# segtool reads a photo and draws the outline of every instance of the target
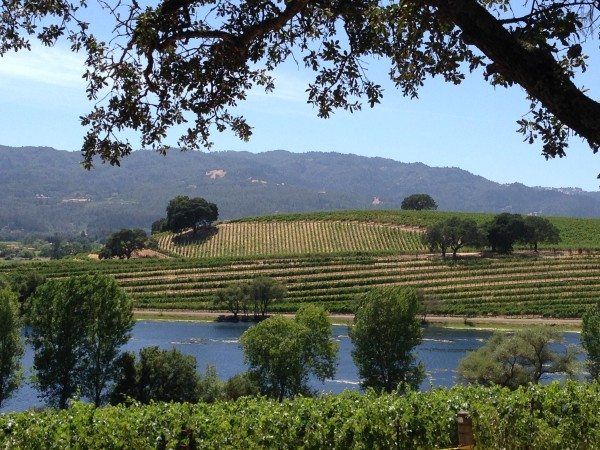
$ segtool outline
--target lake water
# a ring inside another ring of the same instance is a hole
[[[199,371],[204,371],[207,364],[214,364],[220,377],[226,379],[247,369],[239,343],[239,337],[251,325],[247,323],[208,323],[200,322],[138,321],[133,329],[132,338],[124,349],[136,352],[144,346],[158,346],[165,349],[176,348],[184,353],[192,355],[197,359]],[[427,376],[421,387],[424,390],[441,386],[449,387],[456,383],[456,370],[459,361],[469,351],[477,349],[491,336],[492,332],[484,330],[466,329],[457,329],[431,326],[425,328],[423,342],[416,349],[417,358],[425,365]],[[338,393],[346,389],[359,389],[357,372],[350,355],[352,347],[346,326],[334,326],[332,334],[340,346],[337,372],[334,378],[323,382],[313,381],[312,386],[322,392]],[[24,384],[21,388],[5,405],[0,411],[21,410],[44,404],[37,398],[37,391],[28,384]],[[564,337],[566,345],[579,345],[579,333],[565,332]],[[23,362],[29,377],[33,357],[32,350],[28,347]]]

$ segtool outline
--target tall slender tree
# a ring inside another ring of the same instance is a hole
[[[589,309],[583,316],[581,338],[582,344],[588,354],[587,361],[591,379],[600,379],[600,303],[597,303],[594,307]]]
[[[422,332],[419,316],[423,299],[416,289],[397,287],[374,288],[360,298],[354,321],[349,330],[349,335],[354,347],[352,357],[358,369],[362,387],[391,392],[404,384],[416,389],[424,378],[424,367],[416,362],[413,350],[421,342]]]
[[[96,404],[100,404],[107,384],[116,374],[115,362],[119,355],[118,349],[128,340],[132,322],[132,306],[123,292],[110,277],[104,275],[86,276],[60,280],[49,280],[38,288],[31,300],[30,329],[29,339],[34,349],[34,359],[35,383],[41,395],[51,405],[64,409],[72,397],[81,394],[88,397]]]
[[[21,358],[23,354],[23,346],[21,338],[21,324],[19,318],[19,308],[17,296],[7,289],[0,289],[0,407],[2,407],[4,402],[10,397],[20,384],[22,376]]]

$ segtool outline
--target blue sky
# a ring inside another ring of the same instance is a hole
[[[254,134],[249,143],[241,142],[230,133],[213,134],[214,150],[244,150],[254,152],[277,149],[283,149],[295,152],[316,151],[329,151],[390,158],[405,162],[421,162],[433,166],[456,166],[501,183],[519,182],[529,185],[561,187],[570,186],[596,191],[599,187],[600,155],[593,155],[587,146],[577,139],[573,139],[566,158],[547,161],[540,155],[541,145],[527,145],[516,131],[516,121],[526,112],[528,104],[521,89],[495,89],[484,82],[480,73],[472,74],[462,85],[456,86],[429,79],[417,100],[406,99],[386,79],[386,62],[371,61],[371,78],[386,88],[382,104],[353,114],[338,111],[330,119],[318,119],[313,107],[307,104],[305,90],[312,74],[289,63],[276,71],[277,89],[273,94],[251,92],[247,101],[238,108],[254,128]],[[81,78],[83,71],[83,58],[60,46],[51,48],[34,45],[31,52],[11,53],[0,59],[0,93],[1,99],[0,144],[14,146],[42,145],[67,150],[79,151],[85,130],[80,126],[78,118],[92,107],[85,97],[85,85]],[[590,59],[590,68],[581,80],[594,98],[600,98],[600,55],[596,40]],[[174,135],[170,144],[176,145]]]

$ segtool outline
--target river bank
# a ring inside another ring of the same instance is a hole
[[[581,319],[569,319],[532,316],[487,316],[475,317],[451,316],[425,315],[425,322],[437,325],[457,327],[498,328],[516,328],[534,325],[550,325],[568,329],[581,329]],[[178,310],[143,309],[135,309],[134,314],[137,319],[142,320],[181,320],[204,321],[218,321],[232,316],[228,311]],[[354,314],[338,314],[334,313],[329,316],[333,324],[346,324],[352,322]],[[281,313],[285,316],[293,317],[293,313]]]

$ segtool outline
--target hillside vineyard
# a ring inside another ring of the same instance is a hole
[[[113,275],[132,297],[137,308],[182,309],[213,309],[213,296],[217,290],[231,283],[251,279],[257,276],[271,276],[287,285],[288,294],[283,302],[272,306],[273,311],[295,311],[302,303],[319,302],[333,312],[353,312],[355,296],[374,287],[397,284],[416,287],[423,290],[428,312],[443,314],[534,314],[559,317],[580,317],[586,307],[595,304],[600,296],[600,262],[596,256],[580,255],[549,257],[533,259],[512,258],[485,260],[469,260],[458,263],[421,259],[415,260],[415,255],[378,256],[342,254],[338,255],[259,258],[222,258],[110,261],[84,261],[34,262],[26,264],[6,263],[0,266],[0,273],[8,274],[15,271],[35,271],[52,278],[99,272]]]

